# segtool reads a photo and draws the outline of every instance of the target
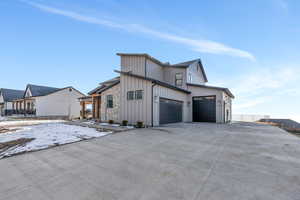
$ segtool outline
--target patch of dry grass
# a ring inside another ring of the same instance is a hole
[[[6,142],[0,143],[0,153],[3,152],[8,149],[15,146],[21,146],[35,139],[33,138],[21,138],[19,139]]]

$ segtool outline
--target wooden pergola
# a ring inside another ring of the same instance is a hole
[[[92,96],[87,96],[79,98],[80,103],[81,107],[80,115],[81,119],[86,119],[87,115],[86,117],[86,109],[87,105],[88,105],[92,104],[93,106],[92,112],[93,114],[93,119],[94,117],[94,101]]]

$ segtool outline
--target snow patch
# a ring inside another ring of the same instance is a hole
[[[66,122],[63,120],[17,120],[15,121],[0,121],[0,126],[11,126],[32,125],[42,124],[57,123]]]
[[[6,121],[8,119],[5,117],[0,116],[0,123],[2,121]]]
[[[24,152],[32,151],[36,150],[45,149],[52,146],[70,143],[92,138],[101,137],[111,133],[112,132],[100,132],[95,129],[91,128],[70,125],[59,123],[52,123],[50,124],[43,124],[32,126],[24,127],[17,132],[8,132],[0,135],[0,143],[6,142],[23,138],[34,138],[34,140],[28,143],[23,146],[19,146],[15,148],[6,150],[5,152],[0,153],[0,158]]]

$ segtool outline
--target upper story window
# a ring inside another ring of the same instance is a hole
[[[175,76],[175,85],[178,86],[182,86],[183,82],[183,77],[182,73],[176,73]]]
[[[135,98],[138,100],[143,99],[143,90],[137,90],[135,93]]]
[[[191,84],[192,82],[192,74],[190,72],[188,75],[188,79]]]
[[[113,95],[107,95],[106,98],[106,102],[107,100],[106,105],[107,103],[107,108],[113,108]]]

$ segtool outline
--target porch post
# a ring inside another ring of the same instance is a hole
[[[24,106],[23,105],[24,110],[24,114],[26,117],[27,111],[26,104],[26,100],[25,99],[23,100]]]
[[[82,107],[81,111],[81,115],[82,119],[85,119],[86,118],[85,113],[85,101],[82,101],[81,104],[81,109]]]
[[[92,116],[94,120],[95,118],[95,98],[96,97],[92,96]]]
[[[99,118],[101,118],[100,115],[100,108],[101,104],[99,103],[101,103],[100,96],[98,96],[97,99],[97,118],[101,119]]]

